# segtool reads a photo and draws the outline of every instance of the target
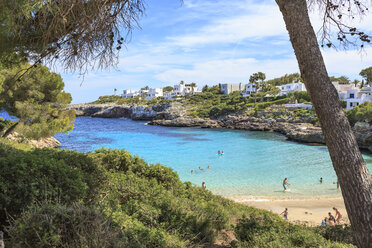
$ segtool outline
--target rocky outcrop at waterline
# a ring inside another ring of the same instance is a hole
[[[285,135],[288,139],[305,143],[316,143],[323,144],[324,142],[323,136],[320,128],[308,123],[297,123],[277,122],[274,120],[264,120],[259,118],[251,117],[232,116],[228,116],[219,120],[204,119],[187,117],[181,117],[169,120],[157,119],[152,120],[149,124],[152,125],[156,125],[178,127],[189,127],[212,128],[223,128],[256,131],[265,131],[278,132]]]
[[[74,105],[70,105],[67,109],[74,109],[77,116],[84,116],[104,118],[130,118],[134,120],[151,120],[155,118],[158,112],[162,112],[171,105],[160,105],[144,106],[142,105],[134,106],[121,105],[103,104],[92,105],[88,104],[76,104]]]
[[[7,136],[8,141],[9,140],[14,141],[16,142],[28,144],[36,148],[51,148],[58,147],[61,145],[59,141],[55,138],[54,137],[42,138],[38,140],[34,140],[28,139],[20,135],[16,132],[14,132]]]
[[[85,116],[107,118],[130,118],[134,120],[150,120],[149,125],[156,125],[176,127],[223,128],[256,131],[268,131],[281,133],[291,140],[303,143],[325,144],[321,128],[310,123],[305,120],[292,117],[286,117],[281,113],[277,113],[269,112],[270,115],[262,113],[257,117],[238,115],[229,115],[219,119],[199,118],[195,118],[188,115],[188,108],[178,103],[171,104],[155,105],[150,106],[144,105],[139,105],[129,106],[123,105],[101,104],[94,105],[84,104],[70,105],[68,109],[74,109],[77,116]],[[360,148],[368,150],[372,152],[372,125],[367,122],[358,122],[353,129]]]

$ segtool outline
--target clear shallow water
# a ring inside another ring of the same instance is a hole
[[[145,125],[146,122],[121,119],[81,118],[76,118],[74,130],[68,134],[59,134],[55,136],[62,144],[61,149],[66,148],[83,152],[92,151],[101,147],[112,148],[123,148],[132,153],[144,158],[147,162],[164,164],[174,169],[183,181],[190,181],[198,186],[205,180],[207,188],[215,193],[226,196],[282,196],[286,197],[297,196],[339,195],[334,183],[336,179],[326,146],[312,146],[286,141],[285,137],[276,133],[213,129],[183,128],[175,128]],[[282,181],[286,176],[290,184],[291,192],[283,192]],[[372,168],[372,155],[363,155],[371,171]],[[217,156],[218,150],[224,150],[224,156]],[[319,183],[319,177],[323,177],[323,184]],[[200,165],[204,170],[197,170]],[[209,164],[211,169],[206,169]],[[194,169],[194,174],[189,173]]]

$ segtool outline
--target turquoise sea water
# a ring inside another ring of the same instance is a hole
[[[123,148],[132,153],[144,158],[147,162],[164,164],[174,169],[183,181],[190,181],[198,186],[205,180],[207,188],[215,193],[226,196],[282,196],[286,197],[297,196],[339,195],[335,183],[336,179],[326,146],[313,146],[287,141],[285,137],[277,133],[213,129],[183,128],[175,128],[146,125],[146,122],[122,119],[76,118],[74,130],[68,134],[59,134],[55,137],[61,142],[62,147],[83,152],[92,151],[100,147],[113,148]],[[282,181],[287,176],[291,188],[291,192],[283,192]],[[372,155],[363,155],[371,171],[372,168]],[[225,154],[221,156],[216,155],[218,150],[222,150]],[[319,177],[323,177],[323,184],[319,183]],[[212,169],[206,169],[209,164]],[[199,166],[204,170],[199,170]],[[191,170],[195,171],[191,175]]]

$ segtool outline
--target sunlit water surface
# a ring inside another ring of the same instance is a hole
[[[103,147],[124,149],[143,158],[150,163],[161,163],[174,169],[183,181],[190,181],[198,186],[205,180],[207,188],[220,195],[229,196],[301,196],[337,195],[341,193],[336,190],[336,176],[332,166],[328,151],[325,146],[313,146],[287,141],[285,137],[276,133],[213,129],[183,128],[175,128],[146,125],[146,122],[123,119],[81,118],[76,118],[74,130],[68,134],[59,134],[55,136],[62,144],[61,149],[65,148],[85,152],[92,151]],[[287,176],[291,188],[291,192],[283,192],[282,181]],[[372,156],[363,154],[370,170],[372,169]],[[224,151],[224,156],[217,155],[218,150]],[[323,177],[323,184],[319,183],[319,177]],[[207,169],[208,164],[212,169]],[[199,166],[204,170],[199,170]],[[194,170],[193,175],[190,170]]]

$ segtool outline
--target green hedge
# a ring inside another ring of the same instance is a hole
[[[288,98],[283,98],[285,99],[281,99],[269,102],[257,103],[254,109],[256,110],[254,111],[258,111],[257,112],[273,105],[277,105],[289,103],[290,99]]]

